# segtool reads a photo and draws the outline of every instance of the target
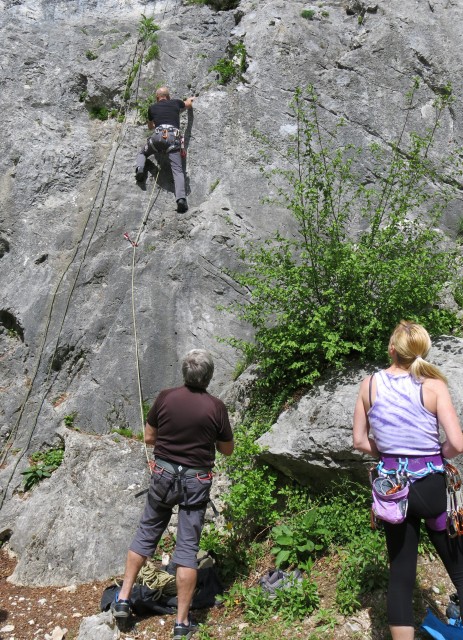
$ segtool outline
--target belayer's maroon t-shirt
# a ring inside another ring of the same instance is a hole
[[[154,449],[155,456],[168,461],[194,468],[212,468],[215,457],[215,445],[217,441],[228,442],[234,439],[229,421],[227,409],[221,400],[209,394],[206,390],[185,386],[161,391],[149,412],[147,416],[147,422],[153,427],[157,429],[157,437]]]

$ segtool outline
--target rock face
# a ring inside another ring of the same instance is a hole
[[[371,464],[371,459],[352,449],[352,418],[360,381],[367,375],[373,373],[375,369],[354,371],[345,376],[335,376],[317,385],[293,407],[282,413],[273,428],[261,437],[258,442],[265,450],[261,457],[284,474],[295,479],[302,484],[319,484],[323,485],[345,473],[366,481],[366,470]],[[443,338],[436,340],[428,357],[429,361],[439,366],[448,378],[451,394],[460,419],[463,423],[463,340],[455,338]]]
[[[260,239],[276,229],[291,233],[289,213],[260,203],[270,190],[259,170],[259,149],[251,130],[256,128],[274,138],[278,148],[295,123],[287,107],[296,86],[313,83],[319,93],[323,122],[329,125],[343,115],[346,140],[362,146],[376,140],[381,146],[394,139],[404,117],[403,99],[415,75],[423,80],[409,117],[412,129],[432,125],[432,102],[448,82],[460,87],[462,4],[446,0],[393,0],[379,5],[331,0],[320,3],[242,0],[235,10],[216,11],[207,6],[175,0],[134,1],[108,0],[69,2],[55,0],[0,0],[2,147],[0,158],[0,359],[0,443],[0,506],[5,507],[21,483],[20,472],[28,466],[27,455],[51,440],[58,426],[69,416],[80,431],[103,435],[115,427],[141,428],[132,300],[135,313],[142,400],[150,401],[160,389],[180,382],[178,361],[189,348],[208,347],[216,358],[216,374],[210,391],[220,393],[229,382],[238,357],[234,351],[216,337],[249,338],[250,329],[217,308],[248,296],[226,272],[238,265],[235,251],[244,236]],[[176,214],[171,175],[164,167],[156,181],[154,165],[145,190],[134,182],[134,158],[148,133],[136,108],[161,84],[168,84],[176,97],[197,94],[193,113],[183,116],[188,154],[186,165],[190,209],[187,214]],[[212,68],[239,41],[245,44],[247,67],[241,80],[221,87]],[[462,102],[457,99],[438,133],[440,150],[447,150],[449,141],[461,142]],[[146,53],[138,29],[151,18],[158,26],[159,58],[133,67]],[[459,212],[451,207],[441,223],[450,236],[458,229]],[[21,512],[11,506],[5,528],[18,531],[10,514]],[[102,114],[105,108],[116,116],[104,121],[89,116]],[[123,233],[139,240],[135,252]]]

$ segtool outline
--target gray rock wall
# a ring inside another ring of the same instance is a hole
[[[216,337],[249,337],[249,329],[216,308],[247,296],[223,270],[237,266],[234,250],[244,235],[260,239],[275,229],[291,234],[291,222],[286,212],[260,203],[271,190],[259,172],[259,151],[251,132],[254,127],[282,142],[293,124],[288,104],[296,86],[313,83],[319,91],[323,122],[329,125],[339,116],[346,118],[345,139],[361,145],[376,141],[384,145],[392,139],[404,117],[403,98],[415,75],[423,81],[409,120],[418,129],[433,123],[431,103],[446,82],[453,82],[458,99],[439,130],[440,150],[447,150],[449,141],[461,142],[461,37],[463,6],[453,0],[393,0],[373,6],[330,0],[320,3],[242,0],[236,11],[215,12],[206,6],[188,5],[178,0],[155,0],[149,3],[106,0],[60,2],[55,0],[1,0],[0,105],[3,122],[0,161],[0,373],[1,503],[5,505],[21,483],[20,471],[27,467],[27,454],[49,441],[65,416],[75,413],[75,425],[85,432],[106,435],[113,426],[129,426],[136,431],[141,427],[131,310],[132,250],[123,233],[135,237],[146,216],[135,257],[134,292],[143,400],[151,400],[162,387],[179,383],[179,360],[190,347],[208,347],[217,359],[212,391],[219,394],[230,381],[238,355]],[[158,188],[152,175],[145,191],[134,183],[134,156],[148,134],[133,106],[136,99],[146,97],[160,84],[168,84],[176,96],[198,95],[191,119],[184,118],[188,142],[187,173],[190,209],[186,215],[177,215],[169,172],[161,171]],[[138,31],[143,13],[159,25],[160,58],[144,65],[134,82],[126,121],[90,119],[88,110],[102,106],[119,111],[133,61],[140,50]],[[245,43],[249,63],[243,81],[222,87],[210,69],[238,39]],[[451,235],[459,228],[459,202],[443,218],[443,229]],[[313,9],[312,20],[301,18],[302,9]]]

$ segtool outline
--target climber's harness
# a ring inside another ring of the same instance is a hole
[[[155,127],[154,132],[148,141],[150,145],[155,152],[160,152],[169,153],[180,150],[183,144],[183,138],[180,130],[172,125],[160,125]]]
[[[443,462],[441,454],[429,456],[406,458],[391,456],[383,456],[380,462],[370,470],[370,480],[372,487],[372,500],[373,498],[371,525],[373,529],[378,528],[378,519],[393,524],[399,524],[405,520],[408,507],[408,495],[410,484],[433,473],[446,473],[446,467]]]

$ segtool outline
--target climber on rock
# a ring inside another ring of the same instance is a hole
[[[182,162],[181,151],[180,112],[185,109],[192,109],[194,97],[188,98],[184,101],[179,99],[171,99],[168,87],[159,87],[156,92],[156,102],[148,108],[148,128],[155,131],[137,155],[136,164],[136,182],[144,182],[146,178],[145,164],[148,157],[156,152],[167,153],[174,180],[175,196],[177,203],[177,212],[184,214],[188,209],[185,186],[185,179]]]

